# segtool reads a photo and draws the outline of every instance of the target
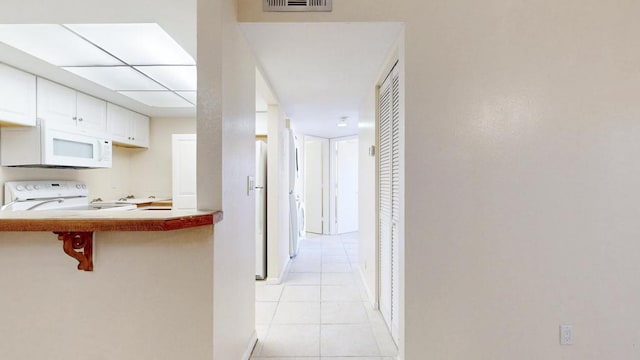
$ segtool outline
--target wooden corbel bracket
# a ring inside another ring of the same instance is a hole
[[[93,271],[93,261],[92,257],[93,239],[93,232],[53,232],[57,235],[59,240],[63,241],[63,248],[64,252],[75,259],[80,263],[77,265],[78,270]],[[76,251],[81,250],[83,251]]]

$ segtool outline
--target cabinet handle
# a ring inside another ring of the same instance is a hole
[[[82,122],[83,120],[83,118],[79,118],[78,121]]]
[[[76,121],[77,119],[78,118],[74,116],[73,118],[72,116],[72,120]]]
[[[132,140],[135,140],[135,137],[132,137]]]

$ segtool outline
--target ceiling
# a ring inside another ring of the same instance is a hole
[[[195,60],[156,23],[119,24],[0,24],[0,41],[47,62],[152,107],[195,107],[197,80]]]
[[[246,35],[265,75],[284,111],[292,120],[297,131],[323,137],[339,137],[357,133],[358,106],[367,90],[371,88],[388,53],[402,26],[396,23],[317,23],[311,24],[295,23],[242,23],[241,27]],[[79,2],[75,0],[42,1],[38,0],[3,0],[0,23],[63,24],[151,23],[157,23],[193,57],[197,58],[196,49],[197,0],[155,0],[152,5],[148,0],[87,0]],[[195,108],[159,108],[151,107],[0,43],[0,60],[139,112],[156,117],[195,117]],[[337,128],[337,122],[342,116],[349,116],[348,128]]]
[[[31,0],[3,0],[0,15],[0,24],[100,24],[123,23],[157,23],[185,50],[195,59],[196,55],[196,16],[197,0],[155,0],[151,2],[144,0],[111,0],[106,2],[101,0],[61,0],[53,1]],[[114,103],[153,117],[164,117],[193,118],[196,113],[195,107],[181,107],[163,108],[148,106],[138,101],[55,66],[4,44],[0,43],[0,61],[7,63]]]
[[[332,138],[357,134],[358,108],[368,90],[374,86],[382,66],[401,30],[401,25],[397,23],[243,23],[241,26],[260,64],[265,76],[272,87],[284,112],[291,118],[297,133]],[[345,116],[349,118],[346,127],[337,127],[338,121]]]

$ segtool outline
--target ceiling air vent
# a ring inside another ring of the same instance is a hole
[[[264,0],[264,12],[315,12],[317,11],[322,12],[327,12],[332,10],[332,0]]]

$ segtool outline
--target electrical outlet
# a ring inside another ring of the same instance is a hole
[[[574,344],[573,333],[573,326],[571,325],[561,325],[560,328],[560,345],[572,345]]]

